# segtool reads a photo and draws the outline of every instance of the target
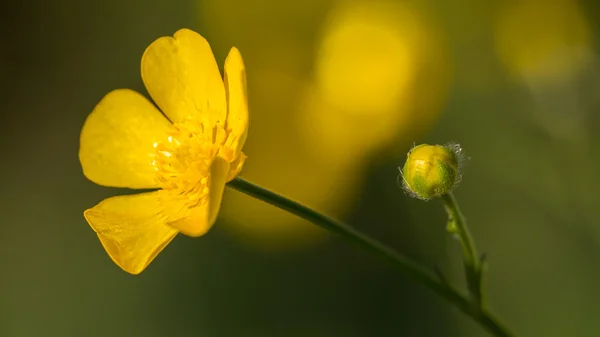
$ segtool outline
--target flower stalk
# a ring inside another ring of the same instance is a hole
[[[437,278],[434,274],[410,259],[370,237],[339,221],[318,212],[304,205],[238,177],[226,184],[231,188],[298,216],[326,230],[339,235],[345,239],[354,243],[382,258],[386,259],[408,276],[448,301],[464,313],[471,317],[494,336],[499,337],[508,337],[513,336],[496,318],[478,303],[471,301],[448,284]]]
[[[457,235],[462,248],[466,280],[469,292],[473,299],[480,307],[484,307],[482,284],[483,258],[479,257],[473,240],[464,217],[452,192],[449,192],[441,197],[448,216],[448,231],[453,234]]]

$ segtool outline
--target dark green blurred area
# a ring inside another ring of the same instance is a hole
[[[487,279],[491,308],[520,336],[598,336],[600,332],[596,319],[600,314],[600,222],[597,217],[600,164],[600,65],[597,48],[600,12],[595,1],[527,1],[527,7],[511,1],[482,2],[463,0],[458,2],[414,1],[401,4],[414,8],[421,27],[443,52],[416,55],[398,74],[418,64],[420,72],[407,82],[411,108],[397,107],[389,111],[412,116],[383,141],[376,137],[389,129],[347,143],[321,136],[333,150],[322,155],[308,144],[319,126],[299,117],[312,115],[299,107],[316,77],[324,26],[334,9],[357,1],[224,1],[12,1],[3,12],[0,74],[2,81],[0,239],[0,337],[66,336],[312,336],[486,336],[483,330],[448,304],[364,251],[278,211],[264,211],[247,197],[227,190],[221,218],[209,234],[196,240],[179,235],[140,276],[130,276],[111,262],[81,212],[119,191],[94,185],[83,177],[77,156],[80,129],[87,115],[106,92],[123,86],[145,92],[139,74],[139,58],[152,40],[188,26],[208,38],[220,66],[233,44],[243,52],[248,74],[251,126],[245,153],[249,154],[244,177],[335,215],[428,266],[438,266],[456,284],[462,285],[459,246],[444,231],[446,221],[441,203],[412,200],[397,187],[396,178],[406,152],[414,142],[442,143],[459,141],[469,157],[457,195],[480,250],[486,252],[490,266]],[[335,134],[364,134],[340,123],[330,127]],[[385,118],[364,110],[366,120]],[[346,110],[322,109],[323,113],[344,114]],[[384,63],[374,60],[363,65],[371,68]],[[357,123],[368,131],[371,123]]]

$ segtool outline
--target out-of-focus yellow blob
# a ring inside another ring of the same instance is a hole
[[[577,1],[571,0],[526,0],[512,3],[506,10],[502,11],[495,28],[495,39],[497,52],[501,60],[511,73],[520,76],[548,78],[568,75],[579,70],[587,61],[590,54],[590,27]]]
[[[286,1],[267,0],[258,2],[238,0],[199,1],[199,16],[203,26],[212,30],[225,45],[233,42],[244,50],[244,58],[253,66],[248,68],[251,101],[253,134],[243,149],[253,160],[245,163],[243,177],[333,216],[340,217],[345,215],[360,188],[365,159],[369,151],[402,133],[409,142],[435,119],[436,113],[432,107],[439,103],[442,79],[436,68],[441,53],[433,51],[429,30],[412,10],[385,2],[334,1],[330,0]],[[243,242],[251,244],[259,249],[280,249],[301,248],[320,241],[326,232],[297,217],[236,192],[229,192],[222,213],[226,222],[224,228]],[[357,37],[364,46],[357,55],[347,54],[353,51],[346,46],[362,29],[365,33]],[[349,84],[346,78],[336,78],[335,74],[345,73],[350,68],[356,72],[347,74],[353,82]],[[339,26],[349,18],[358,22],[345,30]],[[335,87],[340,81],[345,83],[341,89]],[[351,103],[355,95],[359,103]],[[347,95],[348,103],[341,95]]]
[[[406,7],[400,7],[397,3],[373,1],[343,4],[334,10],[329,21],[325,26],[316,61],[316,69],[315,84],[329,103],[335,107],[357,115],[368,114],[374,117],[380,117],[397,108],[402,101],[407,88],[412,84],[416,71],[416,60],[418,56],[419,32],[420,28],[415,13]]]
[[[307,90],[303,118],[300,124],[306,140],[323,161],[348,162],[361,162],[364,156],[398,138],[410,139],[418,134],[436,118],[438,111],[433,103],[440,100],[445,75],[444,70],[428,79],[431,83],[423,87],[423,74],[436,68],[423,69],[436,62],[441,50],[431,25],[427,24],[424,16],[417,8],[391,1],[353,1],[341,3],[332,12],[324,27],[317,53],[313,86]]]

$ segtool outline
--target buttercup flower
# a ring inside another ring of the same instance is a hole
[[[124,270],[132,274],[139,274],[178,233],[196,237],[205,234],[215,222],[220,206],[225,183],[233,179],[240,171],[246,157],[241,151],[246,138],[248,126],[248,113],[245,70],[240,52],[233,46],[226,59],[222,78],[208,42],[196,32],[182,28],[171,37],[162,37],[153,42],[142,55],[141,74],[146,88],[159,109],[139,93],[128,89],[118,89],[107,94],[94,109],[85,122],[81,132],[79,157],[85,176],[95,183],[106,186],[136,189],[160,189],[156,191],[108,198],[84,212],[84,217],[96,233],[111,259]]]

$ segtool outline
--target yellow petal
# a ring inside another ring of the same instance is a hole
[[[173,37],[162,37],[153,42],[143,54],[141,64],[141,73],[143,81],[149,93],[155,102],[173,123],[183,122],[186,118],[191,118],[214,125],[218,121],[225,122],[226,110],[225,92],[222,78],[208,42],[199,34],[188,29],[181,29],[175,33]]]
[[[127,196],[119,196],[106,199],[94,207],[85,211],[84,216],[99,238],[106,251],[114,262],[125,271],[132,274],[140,274],[149,264],[177,234],[177,230],[165,224],[164,219],[159,213],[158,191]]]
[[[168,223],[172,227],[178,229],[181,233],[193,237],[203,236],[213,225],[217,217],[221,204],[223,192],[228,174],[230,165],[227,161],[219,157],[215,157],[210,168],[210,174],[208,180],[209,197],[207,202],[200,206],[193,208],[188,216],[176,221]]]
[[[234,179],[241,171],[247,157],[243,152],[240,152],[238,156],[235,160],[230,163],[230,167],[228,175],[226,179],[226,183]]]
[[[79,157],[84,175],[93,182],[102,185],[115,187],[138,188],[156,188],[155,173],[152,165],[154,152],[153,143],[162,139],[171,128],[171,124],[156,108],[153,104],[140,94],[128,89],[118,89],[107,94],[98,104],[87,118],[81,131]]]
[[[246,139],[248,128],[248,122],[249,116],[247,98],[247,89],[245,69],[244,63],[241,55],[238,49],[233,47],[230,51],[226,59],[224,68],[225,72],[224,80],[227,97],[228,110],[227,115],[227,128],[231,129],[238,139],[238,143],[234,145],[237,151],[240,151],[243,146]]]

